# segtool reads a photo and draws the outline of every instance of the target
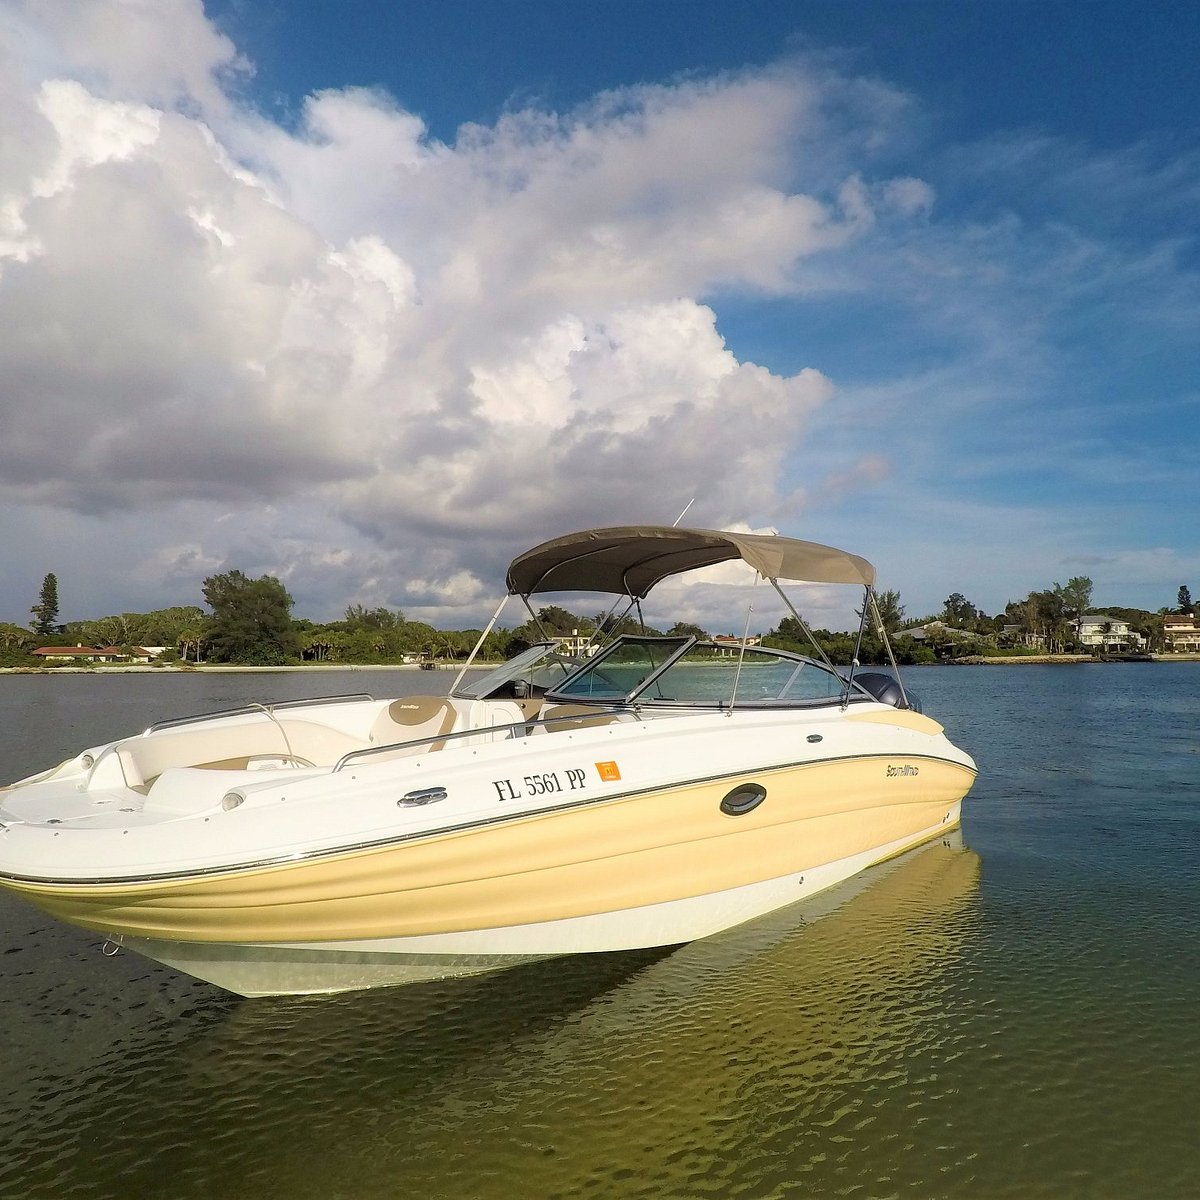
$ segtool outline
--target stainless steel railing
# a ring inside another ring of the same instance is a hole
[[[166,719],[153,723],[143,731],[143,736],[165,729],[187,724],[196,723],[255,713],[262,713],[270,718],[275,711],[317,705],[346,702],[367,702],[375,699],[372,695],[365,693],[355,693],[277,702],[270,705],[252,703],[238,707],[190,716]]]
[[[637,721],[642,719],[635,709],[628,708],[598,709],[593,712],[577,713],[526,720],[446,733],[426,735],[419,738],[353,750],[342,756],[333,766],[332,773],[339,772],[352,762],[362,758],[389,753],[435,743],[462,740],[472,737],[490,734],[521,732],[520,736],[529,736],[535,728],[571,722],[589,721],[594,717],[628,715]]]

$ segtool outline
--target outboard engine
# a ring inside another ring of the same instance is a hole
[[[893,676],[880,672],[855,673],[854,681],[881,703],[888,704],[898,708],[905,708],[918,712],[922,712],[920,703],[911,692],[907,692],[907,704],[903,692],[898,682]]]

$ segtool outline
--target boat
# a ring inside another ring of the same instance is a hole
[[[377,700],[366,694],[262,705],[162,721],[128,737],[84,749],[64,762],[0,790],[0,886],[59,918],[143,955],[243,996],[326,993],[483,972],[550,956],[676,945],[703,938],[794,903],[956,827],[976,765],[915,702],[896,672],[847,668],[791,651],[635,632],[566,656],[549,636],[478,679],[462,669],[447,694]],[[467,664],[471,664],[508,602],[554,592],[603,593],[631,613],[657,584],[680,573],[741,560],[748,578],[768,582],[805,629],[782,582],[842,583],[864,589],[858,640],[877,615],[872,564],[843,550],[780,536],[657,525],[584,530],[540,544],[510,562],[505,596]]]

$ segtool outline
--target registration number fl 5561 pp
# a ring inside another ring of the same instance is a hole
[[[586,775],[584,770],[579,768],[570,768],[560,771],[553,771],[526,775],[517,779],[504,779],[492,781],[500,801],[514,800],[526,796],[532,797],[580,790],[586,787]]]

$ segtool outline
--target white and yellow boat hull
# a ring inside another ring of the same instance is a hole
[[[805,758],[757,770],[736,771],[736,760],[764,738],[778,738],[777,720],[707,715],[672,719],[669,737],[644,736],[658,721],[577,730],[563,746],[557,738],[498,745],[484,767],[467,747],[355,770],[355,798],[345,797],[344,822],[360,828],[352,844],[331,845],[318,817],[336,807],[338,775],[259,785],[243,808],[156,825],[161,868],[145,870],[147,826],[90,830],[104,873],[80,859],[73,879],[24,876],[4,857],[5,885],[56,916],[241,994],[324,992],[486,970],[548,955],[678,944],[715,933],[815,893],[957,825],[961,801],[974,779],[974,764],[945,739],[936,723],[915,714],[873,709],[815,720],[821,756],[804,741]],[[283,809],[304,814],[310,845],[294,841],[285,856],[256,857],[256,832],[268,815],[277,826]],[[437,782],[448,800],[413,811],[397,810],[394,797],[416,780]],[[726,798],[749,787],[763,793],[756,805],[736,816],[721,807]],[[707,759],[730,769],[681,783],[682,764]],[[191,844],[194,861],[162,842],[162,830],[171,826]],[[53,832],[6,829],[0,853],[26,836]],[[229,866],[230,838],[244,837],[240,864]],[[395,829],[380,829],[373,808],[391,810]],[[206,848],[220,829],[224,863]],[[546,789],[531,797],[530,780]]]

